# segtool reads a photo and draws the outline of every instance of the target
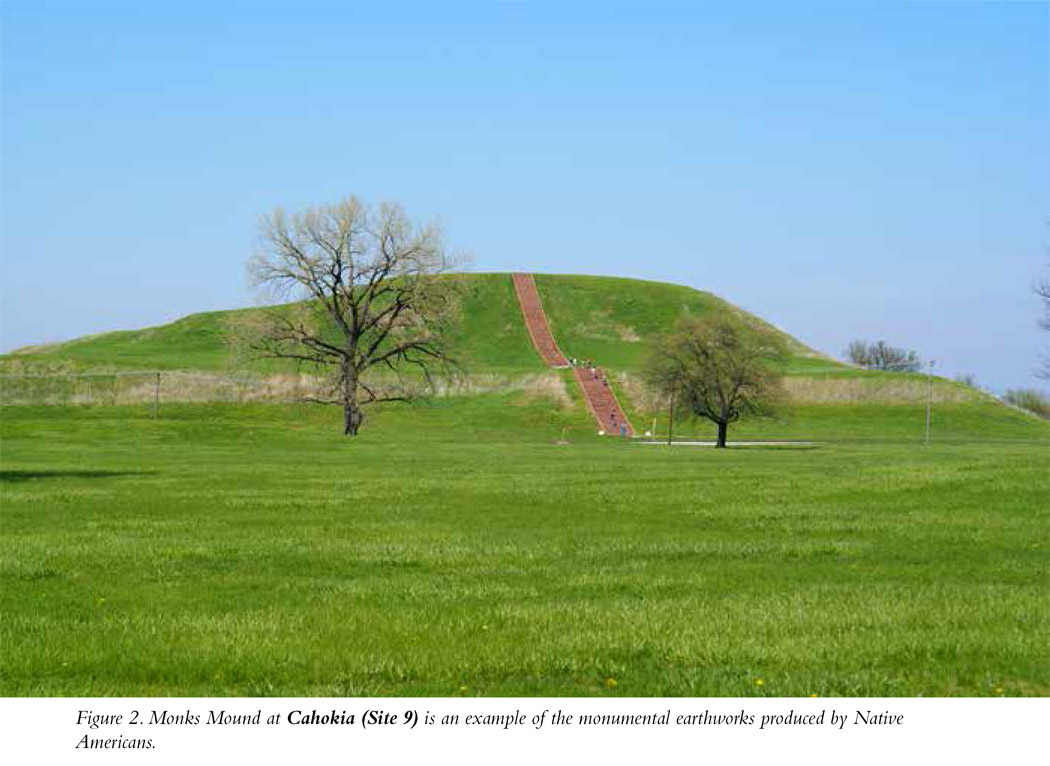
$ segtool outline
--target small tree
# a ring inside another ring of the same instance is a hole
[[[714,422],[718,428],[717,447],[725,448],[728,426],[745,414],[769,415],[784,398],[781,370],[787,355],[785,343],[779,335],[727,314],[710,314],[700,318],[682,318],[676,325],[673,332],[652,349],[646,367],[646,381],[660,394],[673,403],[673,409],[686,416],[700,417]]]
[[[850,343],[846,353],[850,361],[857,365],[868,369],[903,372],[918,372],[921,368],[921,361],[916,352],[894,347],[882,340],[871,343],[862,340],[858,340]]]
[[[846,351],[847,358],[853,363],[861,367],[867,368],[870,362],[870,358],[868,348],[868,342],[861,340],[855,340],[850,343]]]
[[[414,225],[397,204],[384,204],[374,210],[352,196],[337,204],[314,208],[289,216],[279,209],[261,221],[262,250],[249,264],[253,282],[278,297],[306,299],[294,306],[279,306],[249,315],[238,329],[253,353],[264,358],[297,360],[325,372],[326,394],[302,397],[305,401],[342,406],[344,434],[356,435],[364,419],[363,406],[375,402],[408,400],[420,394],[419,379],[429,384],[434,367],[450,362],[443,339],[456,306],[451,283],[436,277],[453,266],[436,224]],[[415,382],[403,376],[407,370],[416,370]]]

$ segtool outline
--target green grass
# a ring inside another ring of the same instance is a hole
[[[450,398],[371,410],[361,437],[349,441],[339,434],[339,411],[302,405],[161,404],[161,419],[150,419],[151,400],[135,406],[0,407],[0,694],[20,695],[1045,695],[1050,694],[1050,563],[1046,423],[939,379],[931,445],[924,448],[925,410],[913,377],[855,370],[824,359],[794,340],[789,370],[799,382],[864,378],[874,397],[898,390],[900,403],[798,404],[779,418],[731,425],[729,439],[813,440],[805,448],[670,449],[599,437],[569,371],[562,371],[572,407],[524,392]],[[539,275],[537,283],[562,350],[615,370],[637,373],[648,339],[665,331],[681,313],[736,309],[713,295],[678,286],[607,278]],[[140,331],[104,334],[0,360],[3,368],[224,370],[231,364],[222,331],[230,312],[215,312]],[[459,276],[464,310],[452,344],[466,371],[510,378],[544,372],[524,327],[508,274]],[[667,432],[662,413],[638,413],[618,389],[637,429]],[[93,377],[74,385],[98,387],[97,402],[116,401],[117,382]],[[678,438],[713,438],[710,425],[680,422]],[[60,402],[75,383],[58,377],[42,387]]]
[[[0,357],[0,362],[8,370],[19,368],[41,369],[59,365],[75,369],[198,370],[227,370],[232,363],[239,364],[251,360],[232,359],[226,337],[226,326],[231,317],[258,309],[196,313],[169,324],[139,330],[102,333],[32,350],[28,353],[11,354]],[[451,337],[456,359],[471,371],[498,373],[532,371],[544,368],[533,349],[523,322],[509,275],[504,274],[451,275],[460,286],[462,298],[462,319]],[[292,369],[287,364],[257,361],[249,365],[259,370]]]
[[[580,357],[589,356],[614,369],[636,369],[645,353],[642,340],[669,330],[680,312],[700,312],[713,309],[736,310],[715,296],[682,286],[617,278],[538,275],[537,282],[558,341],[566,352]],[[232,363],[225,336],[226,323],[236,310],[194,314],[166,325],[139,330],[102,333],[19,354],[0,356],[0,365],[9,370],[63,365],[77,369],[226,370]],[[457,282],[462,292],[461,320],[450,338],[453,355],[468,372],[508,374],[536,372],[544,367],[531,344],[509,274],[463,274],[446,277]],[[836,363],[799,357],[792,362],[801,369],[818,365],[823,369]],[[255,363],[258,369],[276,369],[281,365]],[[806,349],[796,342],[793,347],[800,353]]]
[[[712,294],[673,284],[610,277],[538,274],[535,278],[552,331],[564,353],[582,359],[592,359],[604,367],[616,370],[637,371],[642,367],[650,340],[671,331],[678,317],[689,314],[700,315],[710,311],[744,312]],[[815,352],[785,334],[792,355],[789,371],[836,368],[842,365],[829,359],[811,357]]]
[[[925,441],[925,405],[829,404],[797,406],[787,410],[775,419],[750,419],[731,424],[728,432],[730,440],[813,440],[832,443],[887,442],[902,445],[920,445]],[[1047,423],[989,400],[972,403],[935,405],[931,414],[931,439],[934,444],[1033,442],[1047,443],[1050,431]],[[675,438],[715,439],[716,427],[705,419],[675,424]],[[657,432],[666,436],[667,418],[662,415],[657,418]],[[643,431],[651,428],[651,420],[639,422]]]
[[[89,336],[20,354],[9,354],[0,358],[7,368],[17,365],[36,367],[64,363],[77,369],[95,368],[165,370],[178,369],[225,370],[232,362],[226,338],[226,326],[230,316],[258,309],[193,314],[166,325],[131,331],[118,331]],[[451,339],[456,358],[469,370],[483,372],[532,371],[544,369],[537,357],[523,323],[510,277],[506,274],[450,275],[461,287],[462,318]],[[272,369],[281,365],[255,363],[256,368]]]
[[[666,449],[595,437],[585,412],[552,409],[544,399],[497,395],[377,411],[356,441],[338,435],[338,411],[300,406],[172,406],[155,422],[144,408],[3,408],[0,536],[0,693],[7,695],[1047,695],[1050,691],[1050,558],[1046,430],[1024,420],[987,419],[973,404],[935,414],[934,444],[921,448],[914,407],[802,412],[789,425],[747,424],[734,434],[841,437],[807,449]],[[569,446],[551,444],[568,427]]]
[[[3,357],[4,365],[9,367],[17,363],[28,366],[42,366],[64,362],[76,369],[90,369],[100,367],[108,369],[144,369],[148,370],[185,369],[217,370],[227,368],[229,357],[224,332],[226,320],[236,312],[218,311],[194,314],[166,325],[129,331],[117,331],[88,336],[23,354],[10,354]]]
[[[455,276],[462,292],[461,320],[451,343],[455,356],[467,371],[506,373],[543,371],[546,366],[536,352],[524,323],[511,278],[509,274],[473,274]]]

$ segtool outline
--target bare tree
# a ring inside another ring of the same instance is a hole
[[[700,318],[684,318],[677,323],[673,332],[652,348],[646,367],[646,380],[651,387],[672,402],[673,409],[686,416],[700,417],[714,422],[718,427],[717,447],[725,448],[728,426],[745,414],[770,415],[783,400],[782,369],[787,355],[785,343],[779,335],[726,314],[711,314]]]
[[[858,340],[850,343],[846,353],[851,362],[868,369],[904,372],[918,372],[921,368],[921,361],[916,352],[892,346],[882,340],[871,343],[862,340]]]
[[[854,340],[849,345],[846,351],[847,358],[853,363],[862,367],[868,367],[870,362],[869,345],[867,341],[859,340]]]
[[[303,400],[343,407],[345,435],[356,435],[364,419],[363,406],[375,402],[410,400],[426,390],[436,367],[450,364],[445,338],[456,309],[453,284],[437,277],[455,265],[444,247],[441,231],[435,223],[419,226],[410,221],[399,204],[385,204],[373,209],[353,196],[341,202],[290,215],[279,209],[261,220],[261,249],[248,266],[253,283],[280,299],[304,299],[293,306],[279,306],[248,315],[243,326],[250,350],[263,358],[297,360],[325,373],[324,394],[305,396]]]
[[[1050,420],[1050,400],[1045,393],[1036,389],[1022,389],[1018,390],[1007,390],[1002,398],[1005,402],[1034,414],[1043,419]]]

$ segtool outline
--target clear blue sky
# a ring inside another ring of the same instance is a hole
[[[474,269],[609,274],[678,282],[713,291],[836,356],[853,338],[886,339],[937,360],[941,374],[969,372],[996,389],[1029,385],[1042,343],[1031,286],[1046,261],[1050,204],[1050,20],[1046,3],[755,3],[407,4],[3,3],[2,20],[0,349],[158,323],[197,311],[252,305],[244,274],[260,215],[279,205],[294,209],[355,193],[369,199],[400,199],[416,217],[440,216],[454,246],[474,254]]]

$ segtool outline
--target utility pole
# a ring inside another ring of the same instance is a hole
[[[926,421],[925,444],[929,446],[930,436],[931,413],[932,399],[932,388],[933,384],[932,377],[932,370],[936,360],[929,360],[928,365],[928,394],[926,412]]]
[[[673,425],[674,414],[675,390],[672,389],[669,407],[669,426],[667,443],[669,447],[672,443]]]

